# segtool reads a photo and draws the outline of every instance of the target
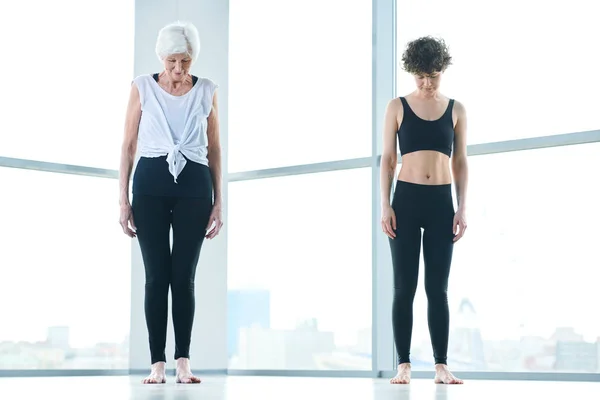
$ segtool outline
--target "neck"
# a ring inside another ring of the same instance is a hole
[[[428,92],[421,90],[417,90],[416,93],[416,97],[417,97],[424,100],[438,100],[440,97],[439,92],[436,90],[432,92]]]
[[[177,90],[181,88],[188,79],[189,75],[186,74],[183,78],[183,79],[175,81],[167,74],[164,71],[159,78],[162,78],[165,85],[168,89],[173,90]]]

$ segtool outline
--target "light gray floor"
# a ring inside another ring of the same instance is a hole
[[[140,385],[141,376],[137,377],[69,377],[29,378],[0,378],[0,398],[4,400],[57,398],[63,400],[80,399],[132,400],[254,400],[316,400],[320,399],[367,400],[484,400],[528,399],[541,400],[551,399],[600,400],[600,383],[568,382],[502,381],[491,381],[471,380],[460,386],[435,385],[431,380],[415,380],[409,385],[391,385],[384,379],[350,378],[336,378],[207,376],[200,385],[175,385],[173,378],[163,385]]]

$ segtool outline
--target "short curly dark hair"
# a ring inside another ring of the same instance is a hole
[[[448,47],[443,39],[429,36],[425,36],[409,42],[402,56],[403,67],[406,72],[413,74],[431,74],[437,72],[443,72],[452,63],[452,57],[450,56]]]

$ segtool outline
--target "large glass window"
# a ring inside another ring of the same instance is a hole
[[[595,295],[600,278],[598,245],[600,241],[600,196],[598,182],[600,143],[472,157],[470,161],[469,231],[456,246],[449,290],[451,314],[451,330],[449,362],[456,369],[485,371],[584,372],[600,372],[600,320],[596,318]],[[417,367],[430,364],[432,357],[426,318],[426,300],[421,281],[415,304],[415,329],[412,356]]]
[[[371,81],[372,45],[371,0],[314,0],[292,1],[268,0],[230,0],[229,103],[229,172],[251,170],[369,156],[371,152]]]
[[[116,180],[6,168],[0,168],[0,187],[8,189],[0,198],[1,221],[0,284],[0,369],[128,369],[128,343],[130,310],[131,242],[122,232],[118,223],[118,206],[116,200],[118,185]]]
[[[397,29],[398,61],[401,66],[401,56],[408,42],[421,36],[430,35],[444,38],[450,49],[454,61],[442,79],[442,92],[466,105],[469,118],[469,143],[480,143],[600,129],[600,116],[597,95],[600,90],[600,81],[595,77],[592,66],[600,64],[600,53],[597,49],[600,27],[597,21],[599,10],[596,2],[587,0],[557,1],[530,0],[526,1],[510,0],[493,3],[468,0],[398,0],[397,5]],[[405,95],[414,90],[414,79],[405,72],[399,69],[397,84],[398,95]]]
[[[118,169],[126,106],[133,72],[134,0],[108,0],[91,2],[76,0],[30,0],[4,2],[0,8],[0,37],[4,38],[0,58],[0,76],[4,77],[0,94],[3,109],[0,124],[0,149],[3,156]]]
[[[229,367],[233,369],[348,370],[371,370],[371,277],[372,271],[371,246],[371,170],[367,168],[229,183],[228,290]]]

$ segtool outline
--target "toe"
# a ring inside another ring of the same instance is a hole
[[[180,375],[179,376],[178,383],[189,384],[196,383],[200,383],[201,381],[199,378],[191,374],[182,374]]]

